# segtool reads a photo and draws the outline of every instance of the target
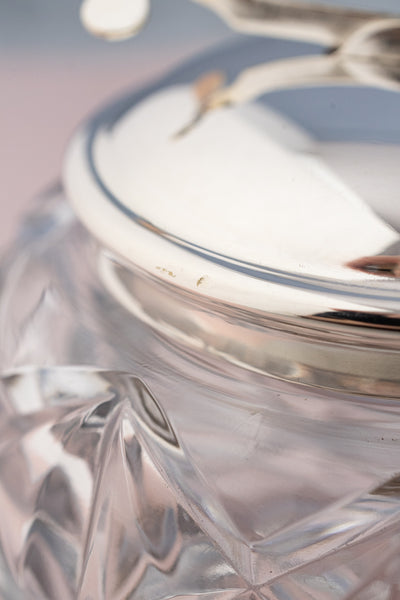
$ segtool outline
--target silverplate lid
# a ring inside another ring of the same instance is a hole
[[[66,158],[65,182],[70,200],[83,223],[118,260],[100,268],[107,283],[126,306],[149,317],[154,325],[243,365],[289,380],[368,393],[397,394],[400,316],[400,82],[399,22],[388,18],[384,24],[373,19],[368,25],[372,38],[357,47],[370,48],[373,58],[351,61],[344,50],[344,57],[303,42],[252,39],[232,46],[187,65],[146,90],[127,97],[98,114],[75,136]],[[373,49],[377,30],[380,44],[382,31],[390,33],[384,63],[384,78]],[[378,362],[370,354],[378,350],[383,354]],[[355,36],[346,42],[351,48],[356,44]],[[270,331],[280,332],[274,342]]]

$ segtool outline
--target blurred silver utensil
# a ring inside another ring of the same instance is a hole
[[[221,107],[250,101],[275,90],[316,86],[349,85],[364,85],[396,91],[400,91],[400,19],[387,18],[365,22],[350,35],[332,52],[323,55],[299,57],[273,61],[247,68],[227,87],[220,87],[200,98],[198,111],[191,122],[182,129],[180,134],[186,133],[209,111]]]

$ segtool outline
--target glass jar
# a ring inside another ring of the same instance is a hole
[[[1,592],[4,598],[96,599],[236,598],[252,600],[393,600],[399,597],[400,449],[400,220],[399,189],[400,129],[398,19],[381,16],[367,21],[368,39],[356,29],[345,38],[350,50],[326,52],[312,41],[247,38],[194,61],[146,89],[127,96],[98,114],[76,134],[67,153],[63,185],[42,196],[3,261],[0,313],[2,379],[0,477]],[[377,58],[384,29],[390,52]],[[354,49],[357,39],[363,39],[361,58]]]

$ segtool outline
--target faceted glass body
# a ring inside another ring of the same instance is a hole
[[[0,533],[3,558],[2,589],[3,598],[157,598],[206,596],[212,598],[396,599],[399,568],[398,531],[400,504],[396,474],[400,460],[399,407],[397,399],[340,394],[281,382],[184,349],[161,337],[115,302],[96,275],[99,256],[105,253],[79,224],[59,193],[50,194],[26,224],[3,272],[1,302],[2,376],[0,478],[2,515]]]

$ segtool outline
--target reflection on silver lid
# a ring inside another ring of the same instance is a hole
[[[265,85],[226,107],[208,111],[193,123],[193,115],[221,90],[234,90],[247,68],[271,60],[263,68],[278,71],[290,62],[331,60],[332,56],[303,56],[310,53],[310,46],[281,41],[265,46],[261,39],[238,44],[181,69],[161,82],[106,109],[77,134],[68,151],[65,172],[66,187],[77,214],[119,264],[104,260],[99,269],[109,289],[126,307],[171,335],[203,346],[231,360],[283,378],[324,385],[329,368],[339,371],[337,388],[360,389],[349,376],[362,378],[364,390],[379,389],[369,381],[371,373],[390,387],[397,377],[400,318],[400,169],[400,105],[396,86],[367,85],[351,75],[348,81],[315,77],[308,85],[301,79]],[[307,345],[266,341],[264,328],[295,333],[297,340],[306,336]],[[390,352],[376,374],[360,346]],[[350,354],[339,355],[336,344],[348,344]],[[324,344],[325,351],[315,350],[315,339]],[[249,338],[246,323],[258,330]]]
[[[399,145],[391,143],[320,141],[289,117],[273,110],[264,103],[253,103],[211,113],[185,136],[175,136],[196,108],[196,86],[179,84],[163,87],[137,102],[119,116],[110,111],[76,139],[70,152],[67,170],[67,185],[77,212],[106,246],[156,277],[166,277],[176,286],[238,305],[274,313],[307,315],[332,309],[361,311],[366,303],[373,310],[397,309],[398,291],[396,259],[376,259],[399,242],[396,191],[400,183],[398,169]],[[389,211],[380,205],[378,194],[385,195]],[[331,293],[341,299],[332,305]],[[364,92],[366,103],[371,90],[367,88]],[[316,92],[316,108],[320,101]]]

